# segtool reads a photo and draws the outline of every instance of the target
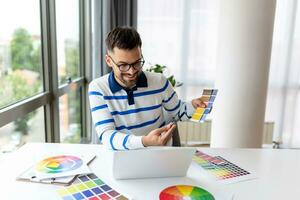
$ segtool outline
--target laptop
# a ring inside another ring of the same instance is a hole
[[[147,147],[149,148],[135,150],[123,151],[113,151],[113,160],[112,164],[113,170],[113,175],[115,179],[137,179],[144,178],[173,177],[177,177],[186,176],[187,171],[191,163],[194,154],[197,148],[189,147]]]

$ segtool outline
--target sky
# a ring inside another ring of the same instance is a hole
[[[9,39],[16,28],[17,27],[23,27],[27,29],[31,34],[39,35],[40,33],[40,23],[39,4],[39,0],[0,0],[0,25],[1,29],[0,36],[0,40],[5,40]]]
[[[0,41],[6,41],[10,39],[12,34],[17,27],[23,27],[27,29],[30,34],[36,35],[40,35],[40,5],[39,0],[0,0],[0,25],[1,29],[0,34]],[[77,14],[78,6],[74,6],[73,2],[78,2],[78,0],[61,0],[57,2],[58,11],[57,9],[57,17],[59,20],[57,24],[59,30],[63,37],[69,37],[73,35],[79,31],[76,31],[77,27],[72,23],[69,22],[74,22],[73,16]]]

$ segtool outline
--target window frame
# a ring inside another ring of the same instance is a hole
[[[39,93],[33,96],[17,102],[1,109],[0,110],[0,127],[14,121],[19,118],[24,116],[29,113],[42,107],[44,107],[45,120],[45,142],[60,142],[60,130],[59,107],[59,97],[73,90],[81,91],[81,140],[85,143],[90,141],[90,134],[92,129],[91,122],[91,117],[89,114],[88,97],[87,93],[88,81],[92,78],[91,71],[91,39],[90,35],[91,31],[91,0],[79,0],[79,28],[80,72],[80,76],[77,78],[59,86],[58,79],[57,54],[56,31],[55,1],[40,0],[40,13],[41,33],[42,57],[43,79],[44,92]]]

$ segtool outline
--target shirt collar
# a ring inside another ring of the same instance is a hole
[[[113,71],[112,71],[109,76],[108,80],[110,89],[113,92],[111,93],[115,93],[123,89],[126,90],[126,88],[123,88],[116,80],[114,76],[114,75]],[[148,87],[147,78],[144,72],[142,71],[138,78],[136,85],[136,88],[141,87]]]

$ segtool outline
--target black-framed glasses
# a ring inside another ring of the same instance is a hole
[[[127,63],[118,64],[114,61],[110,55],[108,55],[114,64],[118,67],[121,72],[125,72],[129,70],[132,66],[135,70],[140,70],[143,66],[145,62],[144,57],[143,59],[143,55],[141,59],[131,64]]]

